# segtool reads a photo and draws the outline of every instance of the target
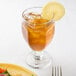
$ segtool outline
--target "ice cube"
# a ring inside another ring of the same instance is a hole
[[[25,21],[26,20],[36,19],[40,19],[41,17],[41,15],[37,13],[33,13],[31,12],[27,14],[24,16]]]

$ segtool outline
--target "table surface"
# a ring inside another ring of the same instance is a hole
[[[29,47],[23,38],[21,30],[22,15],[22,11],[27,8],[37,6],[42,6],[47,2],[51,0],[37,0],[39,1],[35,0],[0,0],[0,62],[4,62],[17,64],[28,68],[29,69],[35,72],[40,76],[51,76],[50,71],[51,73],[50,67],[48,67],[45,69],[36,70],[29,67],[25,64],[25,62],[26,54],[31,51],[29,51]],[[63,70],[63,76],[76,76],[76,71],[75,73],[76,67],[76,21],[75,23],[76,19],[76,0],[58,0],[58,2],[62,3],[65,7],[66,13],[65,11],[65,15],[59,22],[58,20],[55,24],[55,34],[53,40],[49,46],[47,48],[47,52],[52,56],[54,61],[56,65],[61,65]]]

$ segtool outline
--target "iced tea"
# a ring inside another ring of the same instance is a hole
[[[25,18],[24,22],[23,20],[22,29],[23,35],[25,39],[30,46],[34,51],[42,51],[51,41],[53,37],[55,28],[54,26],[54,22],[53,21],[49,21],[45,19],[42,18],[40,14],[29,13],[30,18],[29,16],[29,18]]]

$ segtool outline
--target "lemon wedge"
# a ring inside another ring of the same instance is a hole
[[[42,9],[42,16],[44,19],[57,21],[58,20],[59,20],[63,17],[65,13],[65,9],[63,5],[57,2],[50,2],[46,4]]]

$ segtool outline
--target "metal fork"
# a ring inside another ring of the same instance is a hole
[[[53,66],[52,69],[52,76],[62,76],[62,70],[61,66]]]

